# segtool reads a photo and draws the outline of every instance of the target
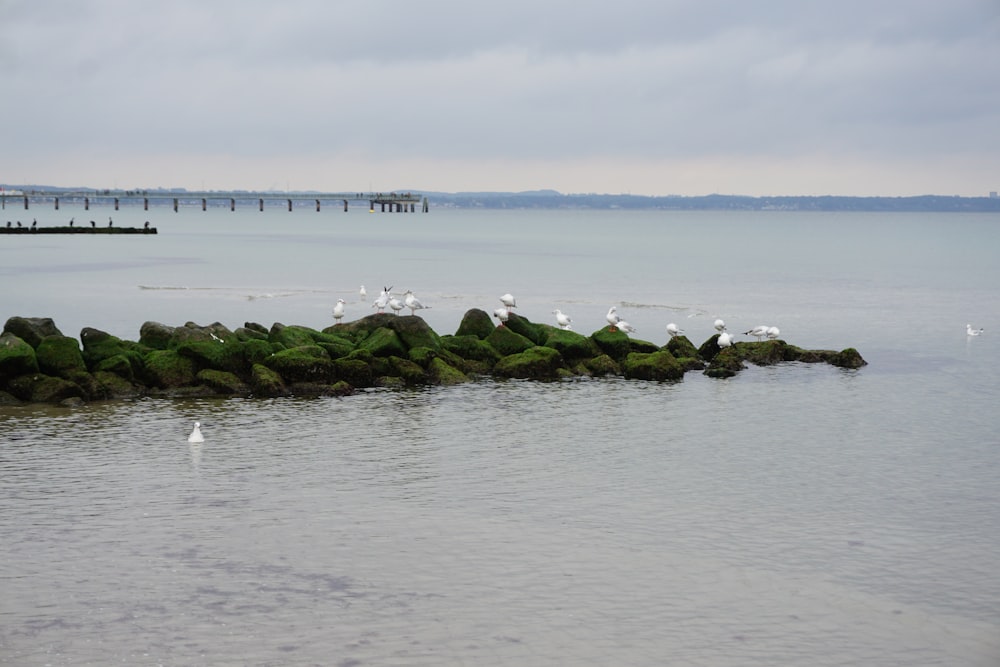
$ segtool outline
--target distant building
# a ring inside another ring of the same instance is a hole
[[[998,194],[997,191],[990,191],[989,196],[991,199],[995,199],[998,198]]]

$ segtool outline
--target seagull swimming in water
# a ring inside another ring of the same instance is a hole
[[[751,335],[757,338],[758,342],[760,341],[762,337],[766,336],[769,327],[766,325],[759,325],[745,332],[744,331],[744,335]]]
[[[974,329],[971,324],[967,324],[967,328],[966,331],[968,336],[978,336],[985,332],[983,328]]]
[[[422,304],[417,297],[413,294],[412,290],[407,290],[405,293],[404,303],[411,311],[411,315],[415,315],[415,310],[429,308],[429,307]]]
[[[676,324],[672,322],[666,325],[666,329],[671,338],[675,337],[684,333],[684,331],[678,328]]]
[[[507,293],[499,297],[504,306],[509,310],[516,308],[516,304],[514,296],[509,293]]]
[[[572,321],[570,317],[564,313],[560,309],[556,309],[552,311],[556,316],[556,320],[558,325],[563,329],[570,329],[571,323]]]
[[[334,307],[333,312],[333,317],[338,325],[341,323],[341,319],[345,316],[345,300],[341,298],[342,299],[338,299],[337,303]]]
[[[195,421],[194,424],[193,430],[188,438],[188,443],[199,443],[204,442],[204,438],[200,430],[200,422]]]
[[[361,299],[365,299],[367,296],[367,291],[363,283],[360,287],[359,294]]]
[[[606,320],[609,322],[611,331],[616,331],[618,323],[622,320],[617,313],[617,309],[615,306],[611,306],[606,316]]]
[[[493,315],[497,318],[499,322],[499,326],[503,327],[508,320],[509,316],[509,312],[505,307],[501,307],[494,310]]]

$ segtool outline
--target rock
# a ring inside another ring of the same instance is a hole
[[[523,352],[535,346],[531,340],[520,334],[505,326],[499,327],[498,325],[485,340],[498,354],[502,357]]]
[[[281,376],[285,382],[316,382],[326,384],[332,384],[335,380],[334,363],[324,349],[316,345],[305,345],[277,352],[266,359],[263,364]]]
[[[79,385],[66,379],[37,373],[18,377],[8,383],[8,390],[20,400],[32,403],[46,403],[57,404],[67,399],[78,398],[82,400],[86,398],[85,392]]]
[[[622,362],[631,350],[631,342],[629,336],[623,332],[616,330],[612,332],[609,325],[591,334],[591,338],[601,351],[609,356],[617,362]]]
[[[622,366],[624,376],[628,379],[636,379],[666,381],[674,381],[682,379],[684,374],[684,369],[674,356],[666,348],[652,353],[632,352],[626,358]]]
[[[145,357],[145,376],[152,387],[163,389],[171,389],[194,385],[196,380],[196,365],[192,359],[182,356],[175,350],[154,350]]]
[[[678,360],[686,358],[698,359],[700,355],[697,349],[685,335],[678,335],[669,339],[665,347]]]
[[[258,363],[253,365],[251,372],[251,386],[254,396],[266,398],[288,396],[289,392],[283,380],[279,374],[263,365]]]
[[[868,364],[861,356],[855,348],[846,348],[832,357],[829,361],[832,365],[843,368],[854,369],[860,368]]]
[[[479,309],[471,309],[465,313],[455,334],[456,337],[473,336],[479,339],[484,339],[488,337],[495,327],[490,315],[486,311]]]
[[[250,387],[233,373],[219,370],[209,369],[203,369],[197,373],[196,380],[200,383],[212,389],[214,393],[220,394],[245,396],[250,394]]]
[[[453,385],[468,382],[469,378],[463,373],[450,365],[441,358],[435,357],[431,362],[428,369],[428,376],[434,384],[443,385]]]
[[[110,370],[131,381],[141,376],[144,370],[144,357],[151,349],[135,342],[122,340],[105,332],[87,327],[81,331],[82,355],[87,368],[92,372],[99,370]],[[130,368],[126,371],[121,363],[122,358]],[[107,361],[114,358],[113,362]]]
[[[464,359],[484,362],[491,368],[501,357],[497,350],[484,339],[490,335],[488,334],[482,338],[471,334],[450,336],[441,336],[442,348]],[[491,323],[490,334],[494,328]]]
[[[528,339],[535,345],[542,345],[545,341],[547,337],[547,333],[545,329],[545,325],[534,324],[525,318],[513,312],[510,312],[505,327],[506,328]]]
[[[370,364],[360,359],[344,358],[332,360],[333,376],[336,380],[345,382],[356,388],[362,388],[374,386],[374,374]]]
[[[147,321],[140,328],[140,333],[139,344],[155,350],[166,350],[174,333],[175,327],[171,327],[160,323]]]
[[[69,378],[70,374],[77,372],[86,373],[87,368],[80,350],[79,343],[73,338],[60,335],[45,336],[37,346],[36,353],[39,369],[43,373],[58,377]]]
[[[34,348],[24,340],[12,333],[6,330],[0,336],[0,386],[4,386],[5,381],[21,375],[40,372]]]
[[[395,330],[388,327],[381,327],[374,330],[360,343],[360,347],[371,352],[373,356],[381,357],[396,356],[405,356],[407,348]]]
[[[63,335],[51,318],[27,318],[15,316],[8,319],[4,328],[5,333],[9,332],[28,343],[32,348],[36,348],[45,337],[54,335],[59,336]]]
[[[557,350],[548,347],[536,346],[522,352],[506,356],[499,361],[494,367],[494,373],[501,377],[526,379],[549,380],[558,379],[558,370],[563,366],[563,359]]]
[[[592,358],[598,356],[602,353],[600,349],[593,340],[574,331],[551,327],[544,342],[544,346],[557,350],[566,361]]]
[[[745,368],[735,345],[730,347],[723,349],[717,354],[713,358],[704,372],[705,375],[715,378],[723,378],[732,377]]]

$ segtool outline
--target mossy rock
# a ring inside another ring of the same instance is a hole
[[[269,398],[274,397],[280,397],[289,395],[289,391],[280,375],[262,364],[253,364],[251,371],[251,378],[250,383],[254,396]]]
[[[456,337],[474,336],[479,339],[484,339],[488,337],[495,327],[490,315],[487,312],[480,309],[471,309],[465,313],[455,334]]]
[[[325,349],[329,354],[332,359],[346,357],[356,350],[354,343],[347,339],[337,336],[331,336],[332,340],[320,340],[315,343]]]
[[[343,381],[339,381],[332,384],[304,382],[297,382],[289,385],[288,390],[291,395],[299,397],[336,397],[348,395],[354,393],[354,388],[348,383]]]
[[[0,386],[4,385],[6,380],[26,374],[39,372],[39,366],[34,348],[24,340],[12,333],[5,330],[0,336]]]
[[[236,395],[244,396],[250,394],[250,389],[249,385],[241,380],[238,376],[233,373],[225,371],[212,369],[203,369],[197,373],[196,378],[198,382],[210,388],[217,394]]]
[[[110,365],[117,368],[116,373],[131,380],[142,375],[144,367],[144,357],[151,349],[133,341],[127,341],[97,329],[86,327],[81,332],[82,354],[85,363],[92,372],[98,369],[109,370]],[[119,368],[120,361],[118,358],[124,358],[130,366],[130,371],[126,372]],[[114,362],[104,363],[111,358],[116,358]]]
[[[28,318],[13,316],[6,321],[3,331],[14,335],[23,340],[33,348],[37,348],[43,339],[49,336],[63,336],[62,332],[58,329],[51,318]]]
[[[439,357],[438,351],[422,346],[410,349],[407,354],[407,358],[411,361],[417,364],[422,368],[427,369],[433,359]]]
[[[701,345],[698,349],[697,356],[705,361],[710,362],[718,355],[722,348],[718,344],[719,334],[714,334]]]
[[[684,374],[684,369],[674,356],[666,348],[652,353],[636,352],[630,353],[626,358],[622,366],[623,374],[628,379],[634,379],[664,381],[674,381],[682,379]]]
[[[245,370],[245,362],[243,352],[243,345],[235,337],[229,342],[221,342],[213,339],[205,340],[189,340],[179,343],[174,349],[181,355],[193,360],[198,368],[206,368],[234,373]]]
[[[358,348],[354,350],[343,359],[350,360],[357,360],[371,364],[376,358],[371,352],[370,350]]]
[[[201,325],[188,321],[183,326],[174,328],[172,336],[168,344],[168,348],[176,348],[187,343],[198,342],[210,342],[221,343],[237,341],[235,334],[219,322],[208,325]]]
[[[646,353],[648,354],[657,352],[662,350],[663,348],[649,341],[641,340],[643,339],[629,338],[629,352]]]
[[[0,390],[0,407],[7,406],[11,406],[20,405],[24,402],[19,399],[11,393],[4,391]]]
[[[352,359],[341,358],[332,361],[333,373],[337,381],[344,381],[357,388],[371,387],[374,383],[374,374],[372,370],[371,365],[359,359]]]
[[[543,345],[547,337],[547,326],[533,323],[528,319],[510,311],[505,327],[531,341],[535,345]]]
[[[769,366],[789,360],[788,346],[784,341],[776,340],[767,340],[769,341],[739,343],[737,347],[740,356],[743,360],[758,366]]]
[[[273,344],[280,345],[286,349],[290,349],[303,346],[314,345],[321,334],[317,330],[306,327],[294,325],[286,326],[280,323],[274,323],[269,331],[268,336],[269,341]]]
[[[98,370],[92,374],[99,387],[98,396],[104,400],[117,400],[138,397],[144,395],[144,389],[118,374],[106,371]]]
[[[713,358],[704,372],[705,375],[715,378],[725,378],[732,377],[745,368],[739,353],[734,345],[723,349],[717,354]]]
[[[238,340],[245,342],[251,340],[269,341],[269,337],[267,332],[249,328],[245,326],[237,328],[234,332],[234,334]]]
[[[586,358],[592,358],[601,354],[601,351],[592,339],[573,331],[550,327],[544,346],[558,350],[565,360],[574,360]]]
[[[407,349],[403,342],[395,330],[387,327],[384,327],[373,330],[360,344],[358,348],[367,350],[374,356],[380,357],[397,356],[406,356]]]
[[[237,374],[243,376],[254,364],[261,363],[278,350],[275,349],[268,340],[251,338],[232,344],[237,346],[242,355],[242,369]]]
[[[428,376],[423,366],[409,359],[394,356],[388,358],[384,371],[379,375],[384,376],[389,375],[399,377],[408,385],[421,385],[428,384]]]
[[[442,348],[455,354],[465,360],[473,360],[486,362],[491,365],[500,359],[501,355],[484,339],[472,334],[457,335],[451,336],[443,336],[441,340]],[[493,326],[490,331],[492,334]]]
[[[312,382],[330,384],[335,380],[333,362],[326,351],[317,345],[305,345],[277,352],[267,358],[263,364],[276,372],[288,383],[301,382]]]
[[[441,345],[440,336],[430,328],[424,319],[418,316],[395,316],[388,325],[397,335],[402,342],[405,348],[410,349],[418,347],[424,347],[434,350],[440,349]]]
[[[609,356],[617,362],[622,362],[632,350],[632,344],[631,340],[627,334],[616,329],[612,331],[610,326],[601,329],[595,332],[591,335],[591,339],[596,344],[600,351]]]
[[[140,328],[140,333],[139,344],[154,350],[166,350],[169,346],[174,333],[175,327],[156,322],[148,321],[142,324]]]
[[[670,338],[666,344],[666,348],[676,359],[689,358],[699,358],[698,350],[686,336],[682,335],[678,335]]]
[[[144,359],[145,376],[150,386],[165,389],[170,389],[195,385],[196,364],[192,359],[182,356],[176,350],[155,350],[146,355]]]
[[[436,357],[431,360],[427,373],[431,381],[435,384],[449,386],[469,382],[470,380],[464,373],[449,364],[442,358]]]
[[[833,365],[842,368],[853,369],[858,369],[868,364],[856,349],[852,348],[847,348],[836,354],[828,361]]]
[[[494,367],[494,373],[500,377],[545,380],[558,379],[558,369],[564,366],[563,359],[557,350],[541,346],[535,346],[523,352],[503,357]]]
[[[501,357],[505,357],[509,355],[523,352],[535,346],[532,340],[518,333],[506,326],[497,326],[485,340]]]
[[[85,390],[75,383],[64,378],[51,376],[40,373],[35,373],[15,378],[8,383],[8,389],[14,396],[23,401],[31,403],[44,403],[57,404],[69,399],[78,399],[83,400],[87,398]]]
[[[603,354],[583,362],[585,366],[593,376],[616,376],[622,374],[621,367],[610,355]]]

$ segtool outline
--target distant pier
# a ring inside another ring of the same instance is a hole
[[[69,190],[48,189],[33,191],[0,191],[0,207],[16,206],[23,203],[23,208],[28,211],[32,203],[37,205],[52,204],[57,211],[62,203],[82,204],[86,211],[92,206],[113,206],[116,211],[122,203],[137,205],[141,202],[145,211],[151,206],[172,206],[176,213],[180,207],[200,206],[204,212],[212,201],[212,207],[228,205],[231,211],[235,211],[238,204],[242,206],[255,206],[260,212],[267,206],[281,205],[291,212],[297,202],[314,203],[316,212],[320,211],[324,203],[339,206],[347,213],[350,202],[368,203],[369,212],[415,212],[418,204],[425,213],[429,211],[428,198],[418,194],[389,192],[323,193],[262,193],[242,191],[222,191],[190,192],[130,190]]]

